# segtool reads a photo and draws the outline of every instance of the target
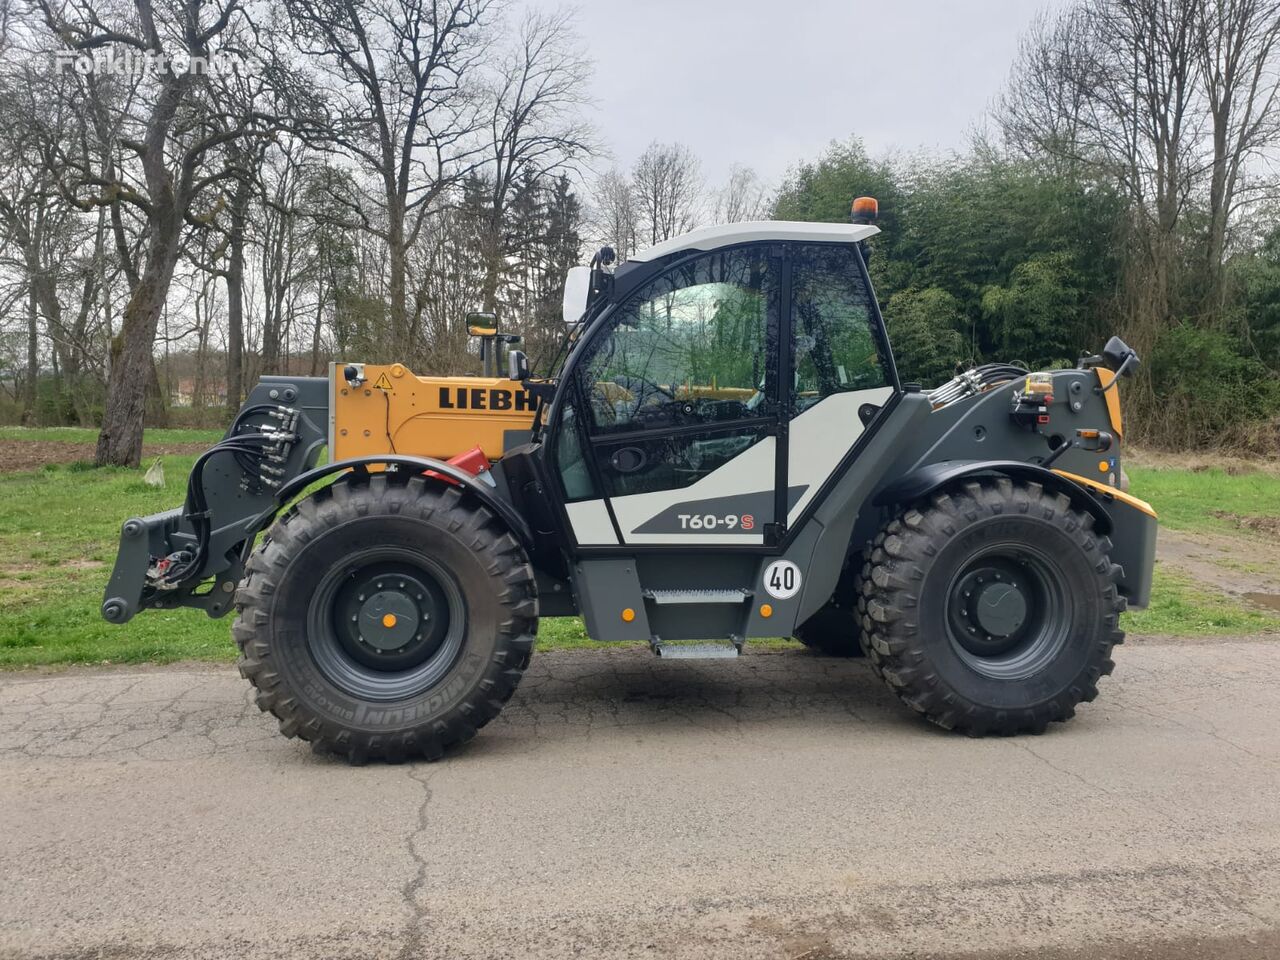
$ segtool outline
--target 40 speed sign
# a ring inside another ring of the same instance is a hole
[[[764,589],[771,597],[781,600],[788,599],[794,596],[799,592],[802,581],[800,568],[794,562],[787,560],[778,560],[769,564],[764,573],[763,580]]]

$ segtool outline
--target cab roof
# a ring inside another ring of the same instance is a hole
[[[857,224],[790,221],[748,221],[700,228],[678,236],[632,255],[628,262],[650,262],[674,253],[690,250],[707,251],[723,247],[752,242],[773,241],[852,243],[868,238],[880,232],[878,226]]]

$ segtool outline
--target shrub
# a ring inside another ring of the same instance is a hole
[[[1260,452],[1274,452],[1276,421],[1280,416],[1280,378],[1258,359],[1243,354],[1240,342],[1224,331],[1199,329],[1184,323],[1161,334],[1149,358],[1151,409],[1145,420],[1147,438],[1164,446],[1185,447],[1234,447]]]
[[[886,321],[900,377],[905,382],[918,382],[928,387],[935,386],[950,378],[967,353],[965,341],[957,329],[964,321],[962,306],[954,296],[936,286],[921,290],[913,289],[901,291],[890,298],[885,308]]]

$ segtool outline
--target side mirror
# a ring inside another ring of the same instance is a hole
[[[477,337],[494,336],[497,332],[497,319],[495,313],[481,312],[474,312],[466,314],[467,331],[470,336]]]
[[[528,358],[525,352],[517,350],[511,350],[508,355],[508,379],[515,381],[522,381],[530,377],[530,370]]]
[[[1116,373],[1117,377],[1132,375],[1133,370],[1139,363],[1136,353],[1118,336],[1112,336],[1102,350],[1102,356],[1107,367]]]
[[[568,270],[565,281],[562,308],[564,322],[569,325],[574,325],[581,321],[588,307],[591,284],[591,268],[586,266],[574,266]]]

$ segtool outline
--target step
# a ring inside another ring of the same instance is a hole
[[[663,659],[731,659],[739,656],[740,650],[738,645],[730,641],[714,642],[698,643],[666,643],[658,642],[653,645],[654,652]]]
[[[645,590],[643,596],[658,605],[679,604],[740,604],[749,600],[752,595],[745,591],[737,589],[681,589]]]

